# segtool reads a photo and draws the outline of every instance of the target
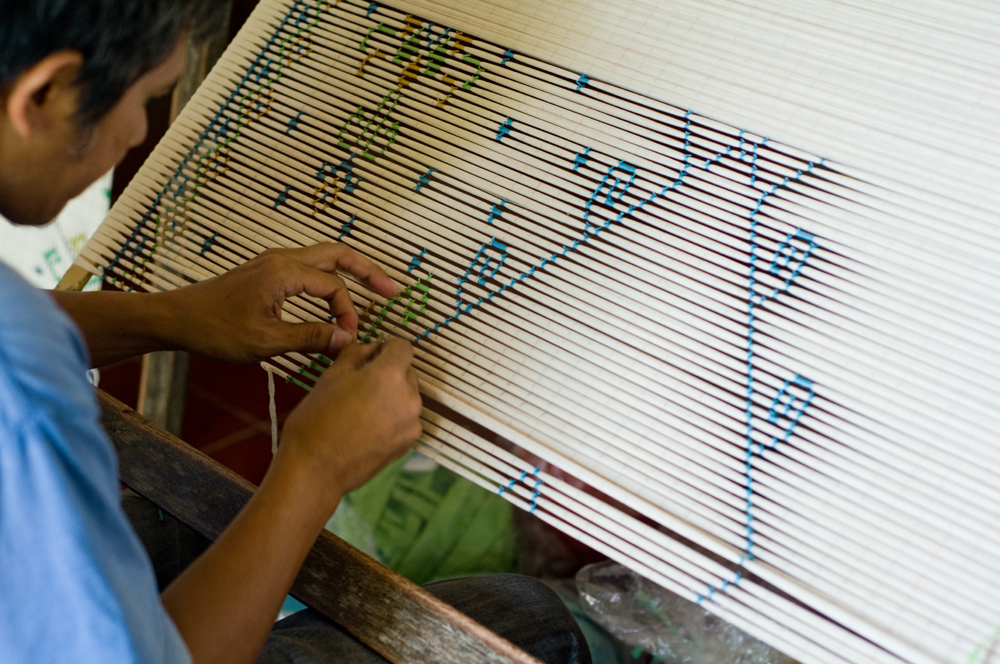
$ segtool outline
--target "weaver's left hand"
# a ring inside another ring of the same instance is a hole
[[[258,361],[285,352],[319,352],[334,356],[357,335],[358,315],[344,281],[336,272],[343,270],[353,275],[383,297],[395,297],[399,289],[382,269],[344,244],[323,243],[303,248],[269,250],[229,272],[209,280],[165,294],[171,298],[171,307],[179,316],[175,336],[178,347],[206,356],[227,361]],[[286,299],[303,293],[325,300],[336,323],[320,322],[295,323],[282,320],[282,306]]]

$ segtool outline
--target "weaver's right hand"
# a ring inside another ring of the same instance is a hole
[[[331,513],[342,496],[365,483],[387,464],[400,457],[421,434],[419,418],[422,407],[417,377],[411,365],[413,354],[411,345],[400,339],[390,339],[383,344],[351,345],[345,348],[331,367],[327,369],[312,391],[287,419],[274,465],[292,464],[297,481],[311,482]]]

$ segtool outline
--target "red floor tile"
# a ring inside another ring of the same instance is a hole
[[[187,393],[182,433],[181,438],[196,448],[202,449],[245,429],[254,425],[258,420],[243,411],[230,405],[226,400],[206,391],[198,385],[189,383]]]
[[[104,367],[99,370],[101,375],[99,387],[112,396],[134,409],[137,405],[139,382],[141,371],[141,357],[128,360]]]
[[[271,461],[271,434],[257,433],[241,441],[230,445],[212,454],[213,458],[255,484],[259,484],[263,478]]]
[[[270,431],[264,427],[259,425],[244,428],[234,432],[224,437],[204,445],[199,448],[205,454],[212,455],[230,446],[241,442],[254,435],[264,433],[270,435]]]
[[[192,356],[189,374],[183,439],[255,483],[260,482],[271,460],[271,442],[267,374],[258,364],[229,364]],[[275,401],[279,425],[306,394],[302,389],[279,380],[275,385]]]
[[[191,357],[182,438],[253,482],[259,483],[271,460],[271,443],[267,373],[257,364],[233,364],[217,362],[198,357]],[[100,388],[133,408],[137,406],[141,366],[141,357],[101,368]],[[277,379],[275,401],[280,424],[307,393],[303,389]]]
[[[196,357],[192,357],[189,375],[189,386],[201,389],[245,413],[255,421],[262,420],[269,420],[268,405],[267,373],[257,364],[232,364],[217,362]],[[280,418],[286,416],[305,395],[305,391],[293,385],[285,383],[279,379],[276,383],[276,406]]]

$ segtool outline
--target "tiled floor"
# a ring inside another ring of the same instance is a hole
[[[190,368],[182,439],[257,484],[262,480],[271,458],[271,427],[268,411],[267,373],[256,364],[227,364],[192,356]],[[102,368],[100,388],[134,408],[137,402],[141,360],[136,359]],[[276,403],[279,425],[306,393],[296,386],[276,381]]]

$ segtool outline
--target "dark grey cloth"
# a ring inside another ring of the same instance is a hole
[[[127,492],[122,494],[122,507],[151,559],[156,576],[158,587],[161,592],[194,560],[211,544],[210,540],[200,535],[174,518],[163,512],[152,503],[131,492]]]
[[[553,591],[537,580],[517,574],[498,574],[449,580],[423,586],[429,592],[548,664],[591,664],[590,653],[582,632],[568,610]],[[258,660],[258,664],[380,664],[387,661],[310,608],[277,622]],[[125,511],[150,555],[162,590],[208,546],[208,541],[143,499],[127,495],[122,498]]]

